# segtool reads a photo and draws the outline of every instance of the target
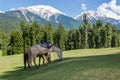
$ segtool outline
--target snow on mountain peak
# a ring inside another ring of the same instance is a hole
[[[107,18],[115,19],[116,20],[120,20],[120,5],[117,5],[117,0],[110,0],[112,1],[105,3],[103,3],[97,8],[98,9],[92,13],[91,11],[89,15],[89,11],[86,12],[88,13],[84,12],[85,13],[88,15],[88,19],[90,15],[91,17],[95,18],[93,17],[98,18],[96,17],[101,18],[102,16],[102,18],[106,17]],[[81,15],[81,14],[77,16],[74,18],[77,19],[82,16]],[[92,15],[95,13],[94,12],[98,14],[96,15]]]
[[[62,14],[66,15],[65,14],[58,10],[52,7],[45,5],[47,6],[43,5],[38,5],[34,6],[27,7],[27,8],[29,11],[39,15],[40,16],[48,20],[49,20],[49,18],[53,15],[57,15]]]
[[[43,10],[43,12],[47,11],[51,13],[56,14],[58,13],[65,14],[60,11],[50,6],[46,5],[47,6],[43,5],[35,5],[37,6],[33,6],[27,7],[28,10],[32,12],[35,11],[36,12],[40,12],[41,9],[41,13]]]
[[[25,9],[25,7],[21,7],[19,8],[14,8],[10,9],[10,11],[21,10]]]
[[[15,9],[11,9],[12,11],[15,10],[27,10],[42,17],[43,18],[47,19],[48,21],[50,17],[54,15],[61,15],[59,14],[67,15],[62,12],[50,6],[46,5],[37,5],[35,6],[23,7]]]
[[[80,16],[83,16],[84,13],[86,13],[88,18],[90,19],[93,18],[97,20],[98,18],[105,17],[105,15],[101,14],[96,11],[92,10],[88,10],[90,11],[85,11],[83,12],[79,15],[75,17],[76,20],[80,20],[78,19],[82,17]]]

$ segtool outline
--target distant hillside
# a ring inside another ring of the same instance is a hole
[[[16,17],[12,16],[6,14],[0,13],[0,31],[5,31],[7,33],[11,31],[16,29],[20,29],[20,25],[19,25],[21,21],[22,20]]]

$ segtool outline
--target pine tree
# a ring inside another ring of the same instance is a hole
[[[29,37],[30,35],[29,34],[30,30],[30,26],[29,28],[30,24],[27,24],[23,21],[22,20],[20,24],[21,28],[22,35],[23,41],[23,45],[24,47],[23,48],[24,52],[27,50],[30,45],[30,41]]]
[[[112,29],[112,36],[111,43],[111,47],[118,47],[119,45],[119,32],[118,28],[114,26]]]
[[[1,34],[2,42],[2,47],[1,45],[2,51],[2,56],[6,56],[7,54],[7,36],[4,32]]]
[[[118,34],[118,47],[120,47],[120,31]]]
[[[84,47],[85,49],[88,48],[88,27],[89,21],[88,23],[87,15],[85,13],[83,16],[84,26],[83,24],[84,30],[84,35],[83,33],[84,37],[84,41],[83,44],[84,42]]]
[[[31,24],[33,25],[31,25],[29,34],[30,36],[29,35],[30,39],[30,46],[34,45],[35,43],[36,45],[36,27],[37,23],[35,21],[34,23]]]
[[[94,30],[91,26],[91,28],[89,28],[88,35],[88,42],[89,48],[94,48],[95,46],[94,34]]]
[[[83,50],[84,46],[84,40],[85,42],[84,33],[84,29],[83,25],[80,25],[79,30],[79,31],[81,35],[80,44],[80,48],[82,48]]]
[[[39,26],[36,28],[36,43],[38,44],[44,41],[44,29],[41,25],[37,25]]]
[[[106,34],[105,27],[102,27],[100,31],[101,43],[101,47],[104,47],[106,39],[105,41],[105,38]]]
[[[10,41],[9,45],[11,46],[11,50],[12,54],[19,54],[23,53],[23,39],[21,33],[19,31],[15,30],[16,31],[12,31],[10,35]]]
[[[45,25],[44,30],[44,41],[48,41],[52,43],[53,43],[53,32],[52,25],[49,23]]]
[[[81,35],[80,30],[76,30],[75,37],[76,35],[75,40],[76,49],[80,49],[81,41]]]
[[[75,49],[76,43],[75,45],[76,40],[75,29],[71,29],[70,31],[69,29],[68,35],[69,33],[68,38],[68,42],[67,40],[68,44],[68,49],[70,50]]]
[[[67,39],[67,33],[65,29],[62,24],[59,24],[56,31],[55,32],[54,41],[55,39],[55,44],[63,50],[65,50],[66,47],[65,47]]]
[[[103,22],[101,20],[97,20],[96,23],[96,35],[95,36],[96,48],[101,48],[102,47],[101,38],[104,38],[102,34],[102,30],[101,30],[103,26]]]
[[[105,26],[105,32],[106,30],[105,36],[106,34],[105,39],[105,45],[104,45],[106,48],[111,47],[111,43],[112,35],[112,24],[109,22],[107,22]]]

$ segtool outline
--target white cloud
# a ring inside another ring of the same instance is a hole
[[[118,2],[116,0],[112,0],[108,3],[103,3],[97,8],[97,12],[101,14],[106,15],[108,17],[120,20],[120,6],[115,4]]]
[[[0,11],[0,13],[5,13],[2,11]]]
[[[86,10],[87,8],[86,9],[86,4],[82,3],[84,4],[81,4],[82,10]]]

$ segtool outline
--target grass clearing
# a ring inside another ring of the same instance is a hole
[[[60,62],[56,60],[57,58],[57,56],[54,52],[52,55],[52,61],[48,66],[44,65],[41,65],[39,69],[34,68],[34,66],[32,70],[26,69],[28,70],[24,70],[23,67],[23,54],[10,56],[0,57],[0,80],[119,80],[120,78],[120,48],[104,48],[102,49],[88,49],[82,50],[84,49],[78,50],[65,51],[63,52],[64,60]]]
[[[0,49],[0,58],[2,55],[2,51]]]

